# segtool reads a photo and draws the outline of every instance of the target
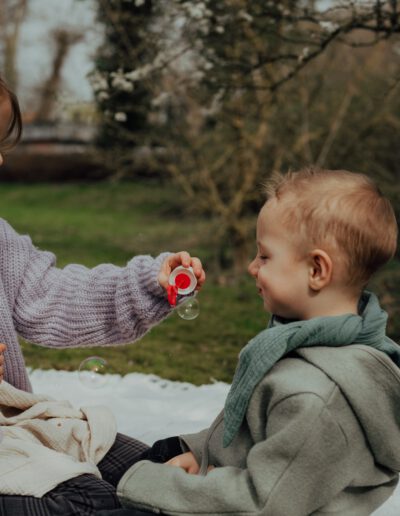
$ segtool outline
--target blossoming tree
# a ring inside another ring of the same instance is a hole
[[[163,165],[182,188],[188,207],[210,217],[210,233],[215,238],[221,264],[231,261],[241,271],[248,257],[248,229],[253,227],[253,205],[261,197],[257,188],[267,172],[277,168],[297,167],[311,161],[323,166],[336,166],[334,145],[351,147],[344,122],[353,116],[363,125],[371,118],[369,111],[352,109],[366,88],[363,73],[370,69],[368,77],[377,77],[379,58],[369,52],[357,53],[361,49],[379,47],[380,42],[390,39],[400,32],[399,20],[400,10],[397,1],[337,1],[324,8],[327,2],[288,0],[277,2],[261,0],[172,0],[153,3],[149,0],[116,0],[109,2],[119,13],[136,19],[136,37],[141,39],[129,50],[123,38],[130,38],[134,28],[127,24],[123,31],[112,16],[109,39],[112,43],[107,67],[98,65],[95,90],[106,118],[126,136],[125,162],[131,145],[139,141],[164,148]],[[380,100],[369,107],[375,114],[396,103],[389,91],[393,86],[386,82]],[[321,98],[318,93],[326,83],[327,69],[337,94]],[[133,123],[127,107],[142,114],[141,124]],[[358,162],[347,157],[348,166],[358,166]],[[347,76],[341,75],[341,66],[348,70]],[[147,14],[140,23],[138,13]]]

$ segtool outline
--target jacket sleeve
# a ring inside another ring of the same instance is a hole
[[[50,347],[61,347],[107,345],[131,342],[142,336],[154,325],[161,321],[171,310],[164,291],[157,281],[158,274],[162,262],[168,254],[164,253],[154,259],[149,256],[139,256],[134,258],[124,267],[119,267],[109,264],[100,265],[91,269],[75,264],[60,268],[56,268],[56,258],[52,253],[39,250],[34,247],[29,237],[19,235],[4,222],[3,226],[1,259],[3,284],[12,304],[13,321],[17,333],[29,341]]]
[[[180,440],[181,446],[184,452],[191,451],[195,457],[196,461],[200,465],[202,461],[202,457],[204,444],[206,440],[209,429],[207,428],[203,430],[194,434],[189,434],[184,436],[180,436]]]
[[[246,468],[242,469],[229,466],[215,468],[205,476],[186,474],[182,469],[167,465],[153,464],[146,461],[139,462],[127,471],[118,485],[118,494],[124,506],[152,509],[156,513],[185,515],[194,514],[220,515],[233,514],[287,516],[308,515],[323,505],[348,484],[351,474],[349,468],[349,447],[345,434],[322,399],[313,393],[291,395],[277,404],[268,415],[266,431],[267,438],[253,446],[248,454]]]

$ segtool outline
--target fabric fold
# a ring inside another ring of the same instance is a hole
[[[380,307],[378,299],[372,292],[364,291],[361,297],[359,305],[359,315],[353,314],[346,314],[338,316],[321,317],[300,321],[289,321],[279,317],[273,316],[268,327],[253,338],[240,352],[238,365],[225,403],[224,414],[224,427],[223,446],[227,447],[232,442],[240,427],[246,412],[250,398],[256,386],[277,361],[284,356],[300,347],[323,346],[340,347],[357,343],[373,347],[387,354],[396,364],[400,367],[400,346],[386,336],[387,313]]]
[[[4,381],[0,385],[0,426],[3,436],[0,446],[0,493],[4,495],[16,495],[40,497],[64,481],[85,473],[93,474],[101,478],[97,465],[113,445],[116,435],[116,424],[114,416],[106,407],[98,406],[75,408],[67,401],[57,401],[48,396],[33,394],[17,389]]]

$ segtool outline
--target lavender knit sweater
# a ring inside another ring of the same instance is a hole
[[[52,253],[38,250],[27,236],[19,236],[6,221],[0,219],[0,342],[6,343],[4,380],[20,389],[32,391],[18,339],[18,334],[31,342],[47,347],[106,346],[131,342],[142,336],[154,325],[163,319],[171,310],[164,292],[157,279],[161,264],[168,253],[164,253],[154,259],[149,256],[136,256],[123,268],[108,264],[100,265],[92,269],[73,264],[61,269],[55,267],[56,258]]]

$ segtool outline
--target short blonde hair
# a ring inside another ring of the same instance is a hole
[[[398,228],[393,208],[390,202],[368,176],[343,170],[326,170],[311,167],[285,174],[274,173],[266,183],[265,188],[268,199],[276,198],[284,208],[282,223],[294,233],[298,234],[304,244],[321,247],[325,245],[331,250],[336,247],[344,260],[345,270],[345,279],[347,286],[364,287],[374,273],[394,256],[397,246]]]

